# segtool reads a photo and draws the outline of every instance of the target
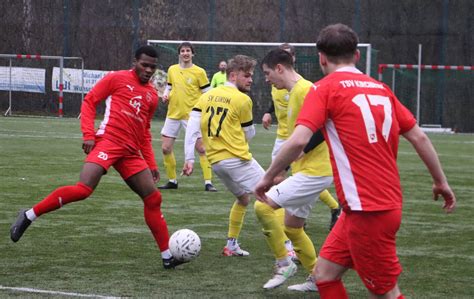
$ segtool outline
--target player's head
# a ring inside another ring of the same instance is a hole
[[[193,45],[189,42],[183,42],[179,44],[177,50],[178,50],[178,54],[181,61],[186,62],[192,61],[192,57],[193,57],[195,53]]]
[[[347,64],[355,64],[360,56],[357,46],[359,40],[357,35],[351,28],[346,25],[338,23],[336,24],[330,25],[322,29],[317,39],[316,46],[319,52],[321,68],[325,74],[329,72],[328,63],[336,65]]]
[[[284,43],[280,45],[279,48],[286,51],[291,55],[293,59],[293,63],[295,63],[296,59],[296,55],[295,48],[294,46],[288,43]]]
[[[139,79],[143,83],[147,83],[156,70],[157,66],[158,53],[154,47],[147,45],[148,46],[143,46],[137,49],[135,53],[134,65],[134,69]]]
[[[261,63],[262,70],[265,76],[266,81],[272,84],[279,89],[285,88],[285,81],[284,74],[288,71],[293,71],[293,58],[289,52],[280,48],[276,48],[267,53],[267,54],[263,59]]]
[[[228,61],[227,66],[226,75],[227,73],[227,80],[235,84],[238,89],[243,92],[247,92],[250,91],[252,82],[253,82],[252,78],[256,64],[256,60],[248,56],[242,55],[236,55]]]
[[[219,71],[224,72],[226,71],[227,67],[227,62],[223,60],[224,61],[220,61],[218,66],[219,70]]]

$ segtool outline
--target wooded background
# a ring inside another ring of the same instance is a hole
[[[0,53],[11,54],[15,53],[72,56],[84,57],[86,69],[109,70],[130,68],[134,50],[149,39],[194,40],[248,42],[295,42],[314,43],[320,29],[329,24],[339,22],[349,25],[359,34],[361,43],[370,43],[377,51],[377,63],[417,63],[418,43],[423,45],[423,64],[458,65],[473,65],[473,36],[474,0],[399,0],[395,1],[357,0],[324,1],[320,0],[200,0],[193,1],[135,0],[5,0],[0,2],[0,9],[3,13],[0,22]],[[444,117],[443,125],[460,128],[464,131],[474,131],[474,124],[469,120],[473,114],[473,84],[464,84],[463,96],[459,98],[459,105],[464,107],[455,120]],[[5,92],[0,92],[0,108],[5,109]],[[53,106],[54,99],[52,95],[43,106]],[[459,119],[464,119],[460,125]]]

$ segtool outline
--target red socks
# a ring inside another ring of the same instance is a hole
[[[169,247],[168,243],[169,241],[169,234],[167,224],[161,211],[161,205],[162,199],[160,191],[156,191],[143,199],[144,205],[144,214],[145,220],[152,233],[159,248],[161,252],[166,251]]]
[[[328,298],[329,299],[347,299],[348,297],[344,286],[341,280],[337,280],[333,281],[329,281],[321,282],[316,283],[320,297],[322,299]]]
[[[75,185],[71,186],[65,186],[58,188],[51,193],[41,201],[32,207],[36,215],[37,216],[53,211],[59,208],[68,203],[85,199],[93,193],[93,189],[86,185],[80,182]]]

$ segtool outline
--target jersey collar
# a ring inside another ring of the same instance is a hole
[[[356,68],[352,66],[344,66],[346,67],[342,67],[336,70],[336,72],[346,72],[362,74],[362,72]]]

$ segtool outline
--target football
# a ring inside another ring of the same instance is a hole
[[[199,236],[193,231],[189,229],[180,229],[172,234],[169,241],[169,248],[174,258],[180,261],[188,262],[195,258],[199,255],[201,247],[201,242]]]

